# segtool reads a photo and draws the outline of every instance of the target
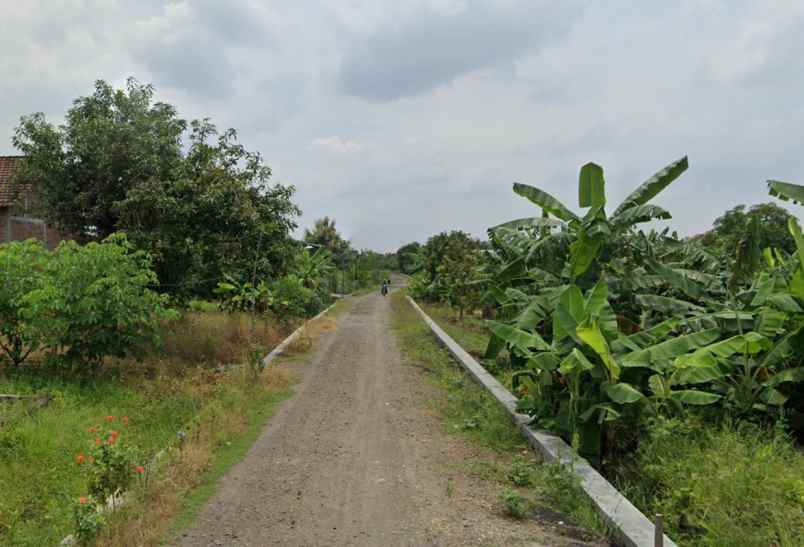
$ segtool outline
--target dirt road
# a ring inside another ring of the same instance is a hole
[[[457,463],[475,455],[463,440],[444,432],[437,418],[428,409],[426,401],[434,388],[422,381],[420,370],[404,364],[390,328],[390,298],[374,294],[358,298],[350,310],[339,317],[337,330],[323,334],[311,359],[291,366],[303,377],[296,393],[274,417],[246,456],[221,482],[219,490],[202,511],[194,527],[178,538],[178,546],[253,546],[284,545],[325,546],[574,545],[568,540],[551,536],[535,522],[515,523],[500,515],[495,505],[495,494],[481,480],[463,476],[445,475]]]

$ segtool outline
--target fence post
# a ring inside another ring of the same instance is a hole
[[[663,547],[664,532],[663,531],[663,519],[662,514],[658,513],[655,516],[655,530],[654,543],[655,547]]]

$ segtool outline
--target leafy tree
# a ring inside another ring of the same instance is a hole
[[[62,242],[45,265],[42,285],[28,293],[22,298],[24,319],[42,336],[43,343],[49,348],[51,358],[59,362],[74,365],[87,364],[97,366],[106,356],[124,357],[130,354],[139,355],[146,345],[158,342],[158,332],[161,322],[175,316],[166,306],[166,298],[147,288],[157,280],[147,254],[134,248],[122,234],[115,234],[100,243],[94,242],[82,246],[73,241]]]
[[[438,276],[437,284],[440,288],[440,292],[449,305],[459,310],[459,319],[463,321],[465,311],[474,309],[479,303],[482,293],[482,278],[480,270],[481,260],[478,242],[470,238],[456,237],[450,241],[441,263],[437,270]]]
[[[181,137],[187,126],[186,122],[178,117],[174,107],[165,103],[153,102],[154,88],[129,79],[125,90],[116,90],[109,83],[99,80],[92,95],[76,99],[66,115],[65,124],[57,127],[47,121],[42,113],[22,117],[13,139],[14,145],[26,155],[19,181],[35,183],[44,215],[62,231],[83,238],[103,239],[121,228],[116,204],[125,198],[129,190],[152,179],[173,181],[182,164]]]
[[[352,248],[350,243],[341,236],[336,227],[336,220],[328,217],[324,217],[315,221],[312,229],[305,229],[304,235],[303,239],[305,243],[328,250],[340,269],[345,269],[346,265],[354,258],[355,252]]]
[[[43,270],[51,256],[39,242],[30,240],[23,242],[14,242],[0,246],[0,348],[7,356],[15,367],[26,360],[30,353],[38,348],[41,342],[41,333],[24,319],[25,295],[42,287],[45,281]]]
[[[175,180],[151,179],[131,189],[115,208],[120,214],[120,223],[135,244],[151,253],[158,276],[165,289],[180,296],[195,294],[210,295],[217,281],[226,273],[245,279],[279,278],[290,270],[297,250],[289,235],[296,225],[292,219],[301,212],[292,202],[293,187],[268,184],[270,169],[263,165],[259,154],[247,151],[237,140],[233,129],[218,135],[214,126],[207,121],[192,123],[189,151]]]
[[[788,253],[795,252],[795,243],[788,229],[788,222],[793,216],[785,209],[773,203],[762,203],[748,208],[744,205],[739,205],[729,210],[714,221],[713,229],[703,236],[702,243],[706,246],[719,254],[725,256],[733,255],[740,242],[752,238],[757,246],[761,249],[768,247],[780,249]]]
[[[399,248],[396,253],[398,263],[398,267],[401,272],[407,274],[413,274],[421,268],[421,260],[419,254],[422,246],[417,242],[412,242]]]
[[[174,106],[153,101],[154,87],[129,80],[125,90],[115,90],[109,83],[97,81],[93,95],[75,100],[63,126],[55,127],[40,114],[23,117],[14,137],[14,144],[26,155],[19,181],[36,184],[45,217],[67,233],[75,234],[81,240],[101,240],[116,231],[125,231],[136,246],[151,253],[155,270],[163,288],[180,297],[195,295],[209,296],[224,273],[277,278],[287,273],[295,248],[288,234],[296,227],[294,219],[301,212],[292,202],[293,186],[269,185],[270,171],[258,153],[247,151],[231,128],[220,135],[208,120],[188,122],[178,117]],[[189,128],[188,143],[182,140]]]

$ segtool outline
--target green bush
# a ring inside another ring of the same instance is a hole
[[[41,288],[44,282],[43,270],[51,257],[40,243],[31,240],[23,242],[15,242],[0,246],[0,348],[8,357],[15,366],[23,362],[31,352],[38,348],[41,337],[39,332],[23,319],[24,297],[31,292]]]
[[[294,274],[290,274],[274,282],[270,288],[272,299],[271,310],[280,321],[286,322],[306,317],[317,312],[316,306],[320,306],[320,300],[316,300],[316,294],[314,290],[306,288],[300,278]]]
[[[81,246],[74,242],[64,242],[51,254],[34,242],[16,243],[0,247],[0,270],[5,281],[0,292],[0,320],[3,346],[13,363],[20,364],[30,352],[40,346],[47,350],[49,359],[61,363],[99,365],[106,356],[124,357],[130,354],[139,355],[146,345],[158,342],[157,331],[161,321],[173,317],[175,313],[166,308],[166,298],[149,289],[156,281],[147,255],[132,248],[123,235],[114,235],[101,242]]]
[[[174,317],[174,313],[166,307],[167,298],[147,288],[157,283],[156,275],[151,269],[150,259],[145,253],[134,250],[123,234],[114,234],[101,243],[92,243],[82,246],[74,242],[63,242],[56,250],[46,268],[44,286],[25,296],[27,317],[43,334],[44,339],[53,352],[52,357],[61,362],[99,364],[105,356],[125,357],[131,353],[139,354],[145,345],[158,342],[157,330],[162,320]]]

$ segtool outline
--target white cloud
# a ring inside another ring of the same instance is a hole
[[[20,115],[42,110],[56,122],[77,95],[90,93],[97,77],[122,84],[129,75],[156,85],[159,98],[174,103],[184,117],[208,116],[221,127],[235,126],[247,147],[261,151],[280,182],[295,184],[306,226],[322,215],[334,216],[356,245],[388,249],[451,227],[482,235],[486,227],[534,211],[534,207],[509,191],[514,179],[543,187],[574,208],[578,167],[590,159],[604,165],[612,204],[663,165],[688,152],[692,168],[658,199],[676,215],[672,223],[682,233],[701,232],[729,206],[768,200],[765,178],[796,179],[804,170],[797,137],[804,123],[800,98],[804,93],[804,4],[794,1],[700,0],[660,3],[604,2],[549,2],[545,0],[406,0],[216,1],[33,0],[6,4],[0,23],[0,97],[0,154],[13,152],[9,139]]]

